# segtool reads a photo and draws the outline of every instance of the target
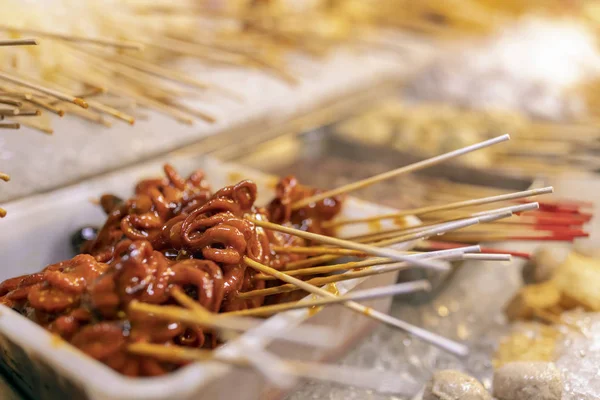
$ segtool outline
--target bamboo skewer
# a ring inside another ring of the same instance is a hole
[[[286,271],[286,274],[293,276],[298,276],[315,275],[352,270],[395,263],[395,261],[385,258],[374,258],[372,259],[354,263],[336,264],[327,266],[315,267]],[[465,260],[507,261],[512,261],[512,255],[507,253],[499,253],[463,254],[460,255],[460,259]],[[274,277],[262,274],[257,274],[254,279],[263,280],[277,280]],[[327,278],[340,278],[345,275],[335,275]],[[418,253],[420,255],[435,253],[433,251],[428,252]],[[346,280],[351,278],[343,278]]]
[[[173,298],[180,304],[185,307],[193,311],[199,315],[205,318],[211,318],[212,314],[193,299],[185,294],[184,291],[177,286],[171,288],[170,293]]]
[[[393,262],[383,265],[378,265],[372,268],[356,271],[351,271],[340,274],[336,274],[328,276],[313,278],[303,282],[305,282],[317,287],[321,286],[359,278],[364,278],[382,274],[396,272],[412,268],[411,266],[404,262]],[[282,284],[282,285],[240,293],[238,296],[241,299],[248,299],[273,295],[301,290],[304,290],[293,284]],[[466,260],[491,261],[509,262],[513,259],[510,254],[495,254],[457,254],[445,256],[439,259],[447,261]]]
[[[14,46],[33,45],[38,45],[38,43],[36,39],[2,39],[4,40],[0,40],[0,46]]]
[[[271,246],[271,250],[277,253],[309,254],[312,255],[325,254],[348,255],[366,257],[367,255],[366,253],[359,251],[339,248],[329,247],[325,247],[311,246],[307,247],[295,246]]]
[[[459,229],[464,228],[481,223],[484,223],[512,216],[512,212],[507,211],[499,213],[465,219],[440,225],[414,233],[388,239],[372,243],[373,246],[382,247],[389,246],[414,240],[422,239],[428,237],[436,235],[444,234],[450,231],[454,231]]]
[[[3,117],[11,116],[15,116],[19,115],[20,111],[19,109],[0,109],[0,115]]]
[[[107,119],[104,115],[97,112],[91,111],[91,109],[82,109],[69,103],[62,103],[68,113],[85,120],[108,127],[112,127],[112,122]]]
[[[265,306],[249,309],[223,313],[224,316],[241,316],[245,317],[252,316],[268,316],[279,312],[297,309],[318,307],[336,304],[350,300],[357,301],[374,299],[419,291],[427,291],[431,290],[431,286],[429,282],[425,280],[409,282],[352,292],[346,294],[337,298],[325,298],[316,300],[302,301]]]
[[[354,311],[366,315],[371,318],[408,332],[424,340],[456,355],[464,356],[468,354],[468,350],[466,346],[445,338],[423,329],[412,325],[383,313],[352,301],[349,301],[342,304]],[[249,266],[263,273],[272,275],[286,282],[293,284],[310,293],[319,295],[328,298],[337,298],[337,296],[325,290],[293,277],[257,262],[245,256],[243,261]]]
[[[303,231],[264,221],[262,221],[249,217],[245,217],[250,221],[263,228],[281,232],[289,234],[306,239],[322,243],[334,245],[344,248],[362,251],[371,255],[386,257],[392,258],[397,261],[405,261],[410,262],[420,267],[445,271],[448,269],[446,266],[435,263],[412,259],[394,249],[380,248],[360,243],[347,241],[331,237]]]
[[[47,134],[53,134],[54,132],[52,128],[46,124],[42,122],[38,121],[34,119],[30,119],[28,120],[21,120],[20,119],[19,124],[25,126],[35,129]]]
[[[311,267],[300,269],[286,270],[285,273],[291,276],[312,275],[329,273],[369,267],[379,265],[387,264],[395,262],[395,260],[388,258],[372,258],[362,261],[358,261],[339,264]],[[408,257],[415,258],[432,258],[438,256],[453,256],[457,254],[466,255],[466,253],[478,252],[480,250],[479,246],[468,246],[460,248],[456,247],[452,249],[446,249],[438,251],[415,253],[409,255]],[[264,280],[275,280],[274,276],[262,274],[255,275],[255,279]],[[458,250],[455,252],[449,252],[445,250]]]
[[[366,242],[375,247],[392,245],[413,240],[421,239],[426,237],[440,234],[457,229],[467,227],[480,222],[486,223],[499,219],[509,217],[513,211],[518,212],[522,212],[532,210],[538,207],[538,203],[528,203],[526,204],[501,208],[493,210],[489,210],[475,218],[469,218],[462,220],[452,221],[448,223],[435,225],[424,230],[418,226],[411,229],[411,233],[398,236],[397,231],[391,231],[390,236],[373,236],[367,235],[364,239],[360,237],[350,238],[354,240]],[[286,264],[283,270],[288,271],[307,268],[334,260],[340,256],[327,254]],[[413,233],[412,229],[417,230]]]
[[[468,200],[447,204],[432,206],[422,207],[414,209],[404,210],[398,212],[357,219],[343,219],[330,222],[324,225],[326,228],[343,225],[375,221],[386,219],[394,219],[410,215],[419,216],[425,214],[436,212],[452,210],[468,207],[477,206],[499,202],[513,200],[551,193],[553,192],[553,187],[546,187],[544,188],[529,190],[494,196]]]
[[[425,160],[387,172],[362,180],[303,199],[293,204],[291,209],[295,210],[330,197],[350,192],[397,176],[429,167],[440,163],[469,153],[478,150],[506,141],[510,139],[510,135],[503,135],[492,139],[469,146]]]
[[[445,220],[438,220],[416,226],[405,228],[398,228],[372,233],[344,238],[345,240],[349,240],[368,243],[372,244],[385,239],[397,238],[401,235],[408,235],[424,231],[426,229],[431,229],[448,223],[460,221],[467,218],[475,218],[484,217],[495,214],[499,214],[507,212],[516,213],[521,213],[539,208],[539,203],[534,202],[515,206],[505,207],[473,213],[459,217],[455,217]],[[497,223],[499,222],[492,220],[483,221],[484,224],[491,223]]]
[[[0,125],[0,129],[5,129],[16,130],[20,129],[20,124],[18,123],[1,123]]]
[[[0,26],[0,30],[27,33],[35,35],[47,37],[69,42],[86,43],[117,48],[120,49],[138,50],[143,50],[144,46],[140,43],[100,38],[94,38],[60,33],[28,28],[22,28],[1,24]]]
[[[0,100],[0,104],[13,105],[11,106],[18,107],[22,107],[22,102],[10,99],[3,98],[1,99]]]
[[[18,113],[19,114],[15,114],[20,117],[33,116],[39,116],[41,115],[41,111],[36,109],[20,109]]]
[[[26,101],[34,105],[42,108],[60,116],[60,117],[64,116],[65,112],[61,109],[56,107],[52,104],[45,101],[32,96],[30,96]],[[71,103],[65,103],[68,104],[73,104]]]
[[[312,257],[307,259],[286,263],[283,270],[287,272],[288,271],[298,269],[305,268],[324,263],[337,259],[340,256],[336,255],[321,255],[323,256]]]
[[[284,373],[298,377],[328,381],[392,393],[402,393],[406,390],[397,378],[397,373],[378,370],[371,370],[353,367],[332,365],[303,361],[281,360]],[[246,368],[254,366],[250,360],[244,356],[234,355],[227,355],[211,350],[186,348],[181,346],[168,346],[144,343],[136,343],[128,345],[128,351],[134,354],[153,357],[166,361],[178,363],[193,361],[214,361],[238,367]]]
[[[177,306],[163,306],[144,303],[137,301],[132,301],[129,306],[129,311],[148,314],[156,318],[168,321],[177,321],[189,324],[202,326],[220,330],[246,331],[257,328],[265,321],[254,318],[230,317],[221,317],[216,314],[208,313],[200,313]],[[302,327],[296,327],[293,332],[280,333],[276,331],[266,332],[262,335],[268,338],[284,340],[296,343],[320,347],[329,348],[335,345],[335,339],[330,329],[318,326],[306,326]]]
[[[357,271],[353,270],[345,273],[313,278],[306,281],[301,281],[316,287],[320,287],[329,284],[360,278],[364,278],[382,274],[396,272],[412,268],[407,262],[393,262],[385,265],[378,265],[369,269],[365,269]],[[273,295],[301,290],[306,290],[292,283],[284,284],[264,289],[260,289],[239,293],[237,298],[244,299],[248,299]],[[437,258],[446,261],[463,260],[463,254],[456,253]],[[503,257],[500,261],[506,261]],[[494,257],[493,262],[498,260]]]
[[[88,106],[85,100],[62,92],[39,85],[28,82],[13,76],[0,71],[0,79],[10,82],[14,84],[36,90],[43,93],[61,100],[69,102],[77,105],[83,108],[87,108]]]

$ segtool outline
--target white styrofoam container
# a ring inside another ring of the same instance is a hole
[[[0,306],[0,346],[2,362],[23,389],[37,399],[54,399],[58,398],[108,400],[143,399],[240,399],[277,398],[283,394],[252,370],[243,370],[213,363],[194,363],[166,376],[154,378],[128,378],[117,373],[55,337],[33,322],[5,307]],[[104,218],[103,212],[89,200],[109,192],[125,197],[130,195],[135,182],[142,178],[162,175],[162,159],[48,193],[7,204],[8,216],[2,221],[0,229],[0,252],[3,262],[0,279],[38,271],[47,264],[72,257],[69,237],[76,229],[89,224],[101,224]],[[373,321],[338,306],[325,308],[310,318],[307,310],[297,310],[277,315],[266,320],[256,331],[287,330],[310,319],[311,324],[324,325],[334,329],[340,341],[336,347],[327,351],[288,343],[263,343],[273,352],[284,357],[311,360],[334,358],[344,352],[373,326]],[[183,175],[202,167],[214,189],[246,178],[253,179],[259,187],[259,198],[256,204],[265,204],[272,195],[276,178],[233,165],[223,164],[213,159],[187,154],[168,159]],[[363,289],[395,283],[396,273],[376,276],[338,283],[340,294],[355,288]],[[371,215],[390,211],[390,209],[354,199],[348,199],[341,214],[346,217]],[[384,298],[365,302],[369,306],[385,312],[389,309],[391,298]],[[242,344],[235,340],[217,351],[243,351]],[[347,231],[342,234],[360,234],[369,228],[364,226],[361,231]],[[409,223],[418,223],[417,218],[409,218]],[[407,394],[415,390],[407,386]]]

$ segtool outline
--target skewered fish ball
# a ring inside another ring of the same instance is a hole
[[[423,400],[492,400],[492,398],[480,382],[476,379],[459,371],[453,370],[443,370],[435,373],[426,386],[423,396]]]
[[[513,362],[503,366],[495,371],[493,381],[493,395],[500,400],[560,400],[562,397],[562,390],[563,386],[561,376],[559,371],[553,363],[541,362]]]

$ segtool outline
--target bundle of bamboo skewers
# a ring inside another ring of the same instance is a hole
[[[507,173],[527,176],[550,175],[582,170],[596,170],[599,166],[596,155],[600,141],[600,129],[597,124],[588,122],[556,123],[532,120],[516,112],[496,110],[476,111],[446,104],[430,103],[406,104],[398,100],[391,100],[362,114],[338,124],[335,129],[342,135],[370,146],[392,146],[399,151],[417,153],[426,157],[444,150],[456,143],[461,143],[484,139],[505,132],[510,132],[516,139],[514,143],[501,149],[490,149],[460,160],[466,165],[481,168],[493,168]]]
[[[0,97],[0,103],[4,106],[0,111],[0,122],[6,117],[17,117],[15,116],[26,117],[37,116],[40,114],[38,110],[31,108],[24,109],[22,102],[11,98],[9,96],[4,98]],[[0,41],[0,47],[25,46],[37,45],[39,43],[34,39],[4,39]],[[14,123],[0,123],[0,129],[19,129],[21,124],[12,122]],[[10,176],[7,174],[0,171],[0,180],[7,182],[10,180]],[[6,210],[0,207],[0,218],[4,218],[6,215]]]
[[[169,116],[184,124],[191,124],[197,119],[211,124],[215,119],[195,99],[198,93],[206,91],[238,101],[243,101],[243,90],[223,88],[197,77],[198,73],[188,73],[174,65],[178,59],[191,58],[198,65],[260,70],[290,84],[298,84],[298,75],[287,66],[290,54],[302,54],[311,58],[323,57],[342,45],[396,47],[381,42],[372,27],[355,24],[358,12],[332,10],[318,2],[318,6],[299,9],[279,2],[223,4],[216,8],[203,2],[186,1],[177,3],[133,1],[102,3],[61,0],[49,5],[27,6],[11,3],[7,13],[0,16],[0,31],[16,38],[34,34],[45,45],[24,54],[7,53],[0,55],[0,92],[34,104],[39,109],[60,115],[70,115],[107,126],[115,119],[132,124],[137,116],[144,117],[138,107],[150,108]],[[26,125],[50,134],[52,130],[49,119],[38,118]],[[80,109],[73,100],[84,98],[88,106]],[[116,13],[106,14],[105,9],[113,5]]]

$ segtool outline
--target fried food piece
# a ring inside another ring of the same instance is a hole
[[[563,386],[561,376],[559,371],[553,363],[543,362],[514,362],[505,365],[494,372],[493,383],[493,394],[499,400],[561,400]]]
[[[575,253],[571,253],[565,262],[558,269],[554,280],[558,288],[563,294],[564,298],[561,305],[566,309],[574,308],[574,306],[580,306],[589,311],[600,311],[600,292],[598,288],[600,284],[600,261]]]
[[[505,313],[510,321],[521,320],[528,320],[536,317],[536,310],[547,310],[561,303],[561,293],[559,289],[553,281],[549,281],[544,283],[528,285],[520,289],[516,296],[510,302],[505,309]]]
[[[428,383],[423,394],[423,400],[452,400],[456,399],[467,400],[492,400],[491,396],[485,389],[481,383],[476,379],[459,371],[453,370],[443,370],[435,373]]]
[[[501,341],[493,361],[494,367],[498,368],[508,363],[516,361],[553,361],[557,343],[563,335],[555,328],[537,323],[526,323],[517,327],[513,333]]]

